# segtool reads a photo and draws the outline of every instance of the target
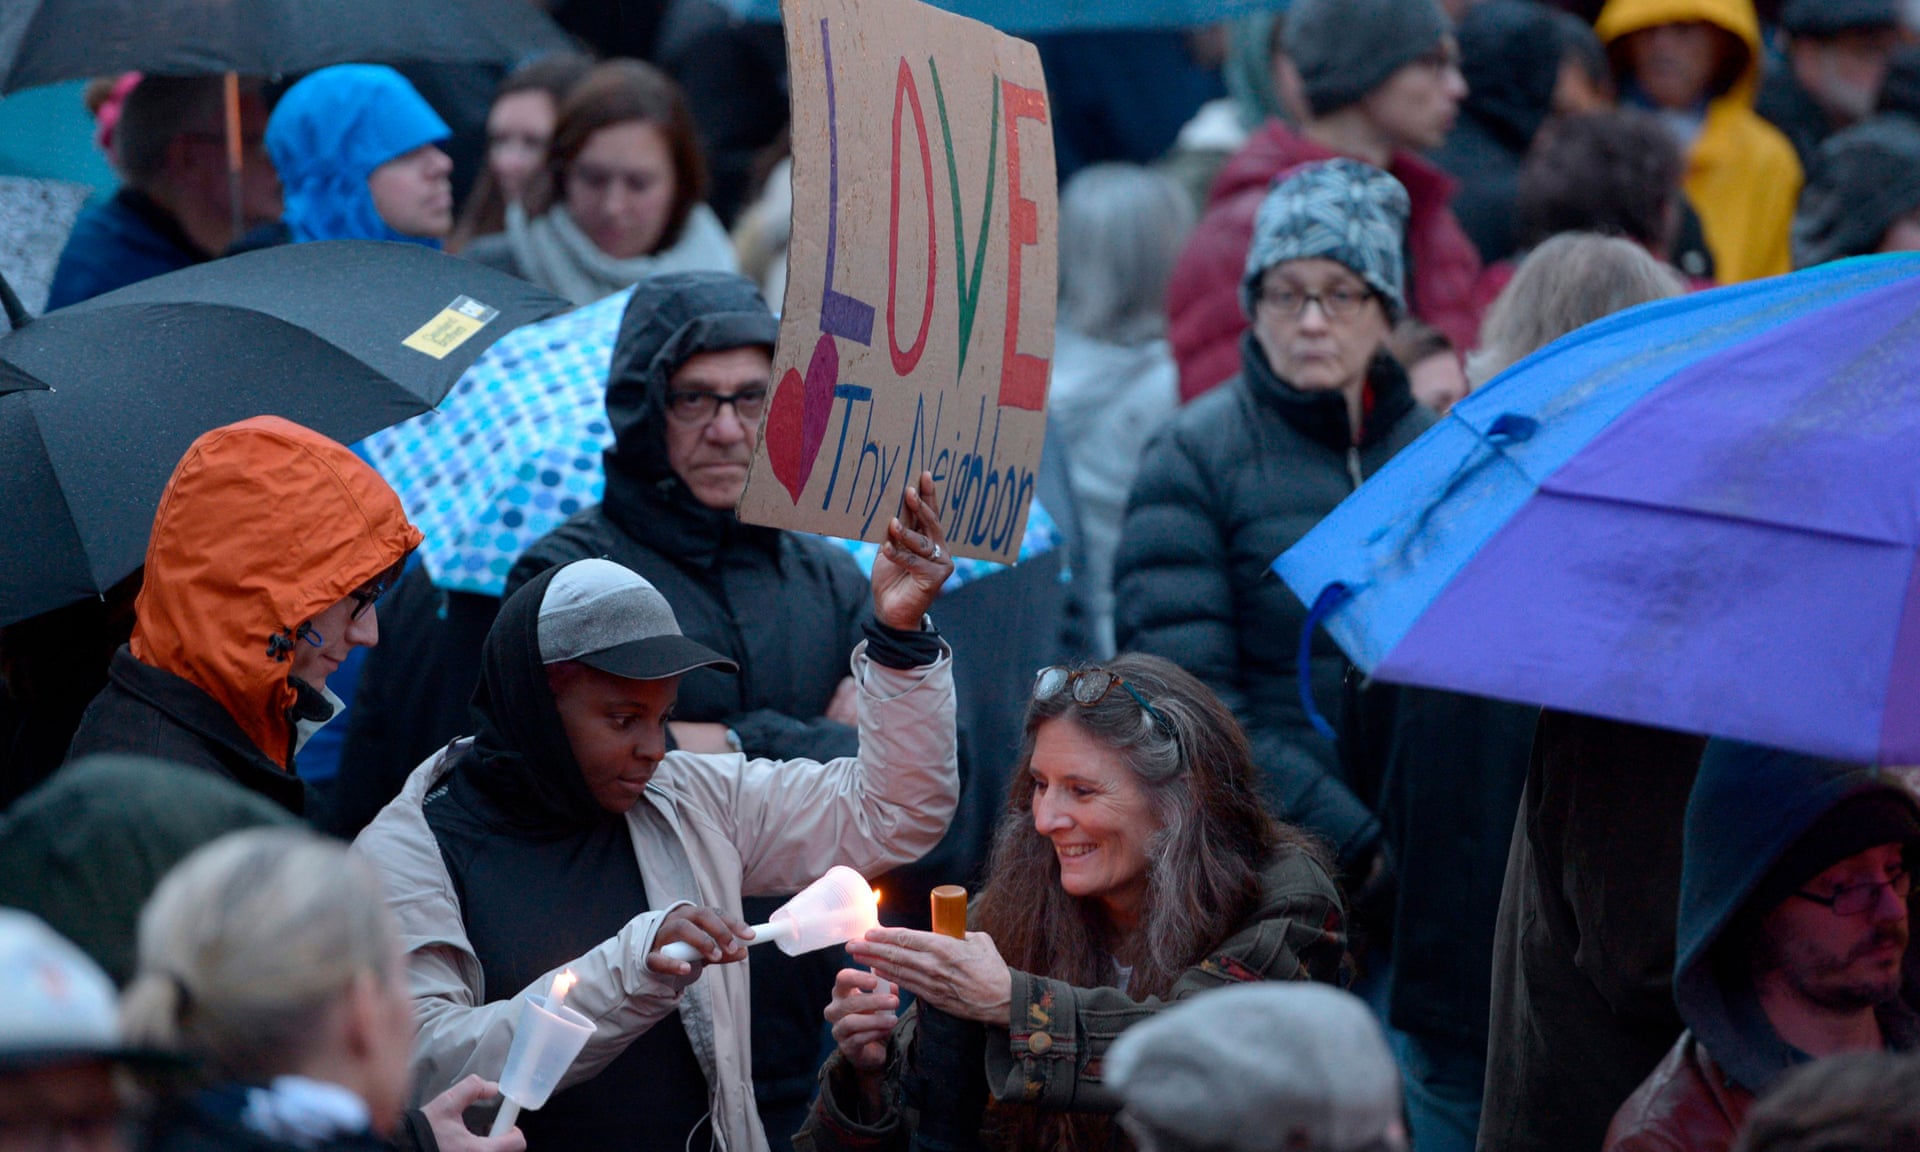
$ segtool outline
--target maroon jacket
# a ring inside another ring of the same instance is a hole
[[[1602,1152],[1729,1152],[1756,1098],[1725,1075],[1689,1030],[1683,1033],[1671,1051],[1616,1113]]]
[[[1240,369],[1239,339],[1247,324],[1238,296],[1257,211],[1275,175],[1306,163],[1336,158],[1340,154],[1300,137],[1279,121],[1271,121],[1230,159],[1214,182],[1206,213],[1185,246],[1170,282],[1170,339],[1179,369],[1181,400],[1189,400],[1234,376]],[[1448,206],[1456,184],[1439,169],[1409,152],[1396,152],[1388,169],[1407,189],[1411,204],[1408,238],[1409,306],[1414,315],[1443,332],[1462,353],[1477,345],[1479,318],[1474,295],[1481,268],[1479,256]]]

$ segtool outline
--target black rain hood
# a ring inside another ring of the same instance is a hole
[[[1675,971],[1675,1003],[1682,1018],[1721,1069],[1738,1084],[1757,1095],[1764,1094],[1780,1075],[1806,1059],[1773,1032],[1736,957],[1717,967],[1715,945],[1736,926],[1752,922],[1741,913],[1776,864],[1823,817],[1841,805],[1867,800],[1867,808],[1892,809],[1910,825],[1920,821],[1920,799],[1879,770],[1726,740],[1714,740],[1705,751],[1686,812]]]
[[[514,820],[516,829],[562,835],[621,817],[603,810],[593,798],[566,735],[540,653],[537,621],[546,590],[563,566],[541,572],[504,601],[483,647],[480,679],[470,707],[477,728],[472,746],[457,767]]]
[[[665,395],[670,378],[695,354],[755,345],[773,349],[779,324],[753,282],[735,274],[703,271],[666,274],[643,281],[635,290],[622,317],[610,366],[606,405],[615,443],[604,454],[606,485],[603,506],[608,518],[635,539],[645,540],[678,557],[709,563],[732,538],[758,539],[771,547],[778,530],[742,525],[730,510],[709,509],[699,503],[669,465],[666,441]]]
[[[1515,152],[1525,152],[1550,113],[1564,53],[1560,29],[1546,8],[1529,0],[1483,0],[1470,9],[1456,32],[1461,55],[1461,70],[1469,89],[1461,112],[1481,123],[1502,145]]]

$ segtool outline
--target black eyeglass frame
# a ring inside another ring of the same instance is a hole
[[[1891,890],[1897,899],[1904,901],[1911,896],[1913,888],[1913,873],[1904,868],[1894,877],[1865,881],[1836,888],[1831,895],[1824,896],[1803,890],[1796,890],[1793,895],[1810,902],[1824,906],[1837,916],[1853,917],[1867,914],[1879,904],[1881,889]],[[1840,906],[1843,902],[1852,903],[1856,901],[1856,893],[1866,893],[1865,902],[1844,911]]]
[[[730,393],[720,393],[694,389],[668,389],[664,399],[664,408],[667,418],[685,427],[702,427],[717,419],[722,406],[732,406],[736,418],[744,423],[757,425],[765,415],[765,407],[772,391],[767,385],[753,385]],[[702,408],[707,410],[696,416],[686,416],[677,412],[675,407],[677,400],[698,398],[703,401]],[[742,404],[751,405],[753,411],[750,416]]]
[[[1146,698],[1121,676],[1106,669],[1095,666],[1077,669],[1051,664],[1036,671],[1032,694],[1034,699],[1043,702],[1050,701],[1065,692],[1081,707],[1093,707],[1105,699],[1116,686],[1120,688],[1169,736],[1175,735],[1173,726]],[[1048,692],[1043,689],[1043,682],[1051,673],[1059,673],[1063,678],[1057,687]],[[1106,677],[1106,682],[1095,691],[1082,692],[1078,685],[1099,683],[1098,677]]]
[[[1325,317],[1337,320],[1349,320],[1359,315],[1367,302],[1377,299],[1380,294],[1371,288],[1361,288],[1348,303],[1342,303],[1336,308],[1333,302],[1334,292],[1347,293],[1349,289],[1343,287],[1325,292],[1298,292],[1292,289],[1271,289],[1263,287],[1258,297],[1259,302],[1275,308],[1282,316],[1295,321],[1303,320],[1310,305],[1318,305]],[[1279,295],[1298,295],[1300,299],[1297,305],[1289,309],[1278,299]]]

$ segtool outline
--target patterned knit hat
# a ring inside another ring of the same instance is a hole
[[[1241,301],[1247,317],[1252,318],[1265,271],[1281,262],[1322,257],[1346,266],[1378,293],[1391,321],[1396,321],[1405,313],[1403,245],[1411,204],[1405,188],[1388,172],[1345,158],[1301,166],[1281,174],[1258,210],[1241,288]]]

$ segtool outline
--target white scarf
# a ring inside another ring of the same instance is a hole
[[[249,1089],[241,1120],[244,1126],[271,1139],[305,1148],[314,1148],[339,1138],[368,1132],[371,1121],[370,1111],[360,1096],[341,1086],[298,1076],[280,1076],[267,1087]]]
[[[646,256],[620,259],[605,254],[582,232],[563,204],[556,204],[543,215],[530,221],[518,203],[507,207],[507,237],[514,258],[524,276],[579,305],[591,303],[651,277],[670,272],[699,270],[737,272],[738,266],[731,240],[716,215],[703,203],[694,205],[675,245]]]

